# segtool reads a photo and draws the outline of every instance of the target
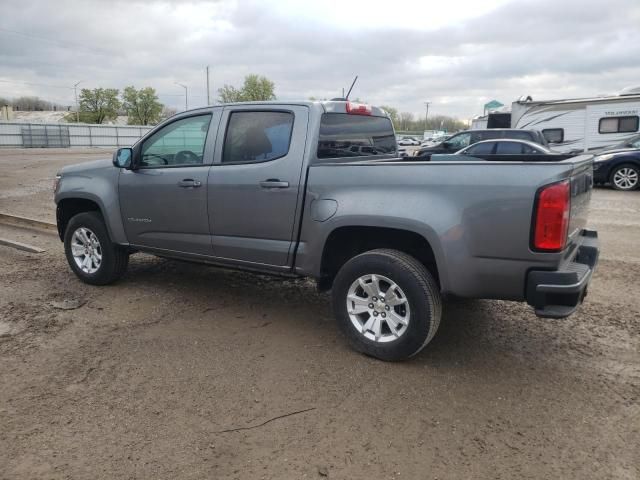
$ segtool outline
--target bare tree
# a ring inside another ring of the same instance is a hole
[[[412,113],[408,112],[401,112],[399,115],[400,123],[402,131],[403,130],[408,130],[413,122],[414,122],[414,116]]]

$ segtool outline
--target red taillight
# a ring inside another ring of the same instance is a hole
[[[372,115],[372,110],[371,106],[366,104],[358,103],[347,102],[346,106],[346,110],[348,114],[363,115]]]
[[[564,181],[550,185],[540,190],[538,194],[535,218],[535,223],[533,239],[533,248],[537,250],[548,251],[561,251],[565,246],[569,226],[570,208],[570,182],[566,180]]]

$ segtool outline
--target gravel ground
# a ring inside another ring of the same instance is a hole
[[[327,295],[317,293],[312,283],[259,276],[135,255],[125,278],[115,285],[101,288],[81,284],[68,269],[58,238],[50,234],[0,225],[0,235],[44,248],[46,253],[31,254],[0,246],[0,478],[195,478],[368,478],[640,479],[640,250],[640,192],[622,193],[602,188],[594,192],[590,220],[601,236],[602,256],[586,302],[577,314],[563,321],[538,320],[524,304],[494,301],[446,301],[441,329],[428,348],[411,361],[389,365],[351,352],[334,324]],[[51,176],[61,165],[96,157],[96,152],[0,150],[0,210],[52,221]]]

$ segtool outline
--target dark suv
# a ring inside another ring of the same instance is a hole
[[[447,140],[435,145],[421,148],[414,154],[422,160],[429,159],[432,154],[441,154],[454,153],[466,147],[482,140],[499,139],[513,139],[530,141],[548,147],[548,142],[539,130],[507,129],[486,129],[482,130],[469,130],[460,132],[452,136]]]

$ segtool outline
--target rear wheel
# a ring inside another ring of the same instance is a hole
[[[437,284],[427,269],[416,259],[400,251],[385,249],[379,249],[366,252],[351,259],[339,271],[334,282],[332,291],[334,312],[341,329],[356,350],[382,360],[395,361],[406,359],[416,354],[429,343],[437,331],[441,315],[441,299]]]
[[[120,278],[126,271],[129,256],[127,250],[111,242],[104,222],[100,214],[96,212],[84,212],[76,215],[70,219],[66,229],[64,239],[65,253],[70,267],[79,278],[86,283],[97,285],[103,285],[111,283]]]
[[[625,191],[634,190],[638,187],[640,179],[640,170],[637,166],[626,164],[615,167],[611,175],[611,184],[616,189]]]

